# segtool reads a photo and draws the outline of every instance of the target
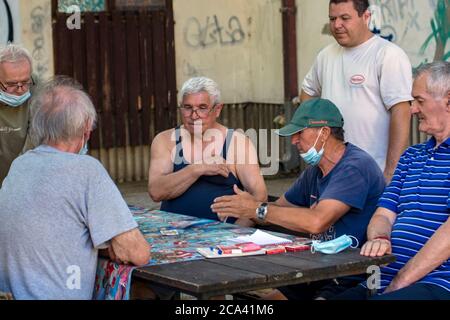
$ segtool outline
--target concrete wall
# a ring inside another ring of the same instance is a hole
[[[249,101],[263,103],[283,103],[283,69],[281,16],[280,12],[281,0],[174,0],[177,83],[179,89],[183,82],[192,76],[203,75],[211,77],[220,84],[225,103],[240,103]],[[450,51],[450,42],[445,35],[438,45],[435,39],[441,39],[438,31],[437,38],[432,35],[431,20],[449,30],[449,0],[371,0],[373,16],[371,28],[378,29],[381,35],[390,39],[404,49],[408,54],[414,67],[438,59],[449,59]],[[25,45],[31,52],[35,63],[35,73],[40,77],[47,77],[53,74],[53,49],[51,25],[51,0],[5,0],[0,0],[0,45],[6,43],[11,25],[14,30],[13,37],[14,41]],[[297,0],[298,73],[300,83],[312,64],[319,50],[335,40],[328,34],[328,0]],[[6,13],[5,1],[11,10],[12,16],[11,22]],[[440,2],[442,10],[437,10]]]
[[[301,86],[302,81],[312,65],[318,52],[323,48],[335,40],[329,35],[328,20],[328,6],[329,0],[296,0],[297,10],[297,28],[298,72],[299,86]]]
[[[449,30],[450,30],[450,0],[372,0],[372,10],[373,14],[372,25],[381,31],[381,35],[389,38],[405,50],[410,58],[414,68],[423,63],[431,62],[435,60],[448,60],[450,52]],[[435,41],[434,33],[431,26],[433,20],[437,28],[436,36],[444,41]],[[446,29],[447,35],[443,35]],[[438,48],[441,44],[442,48]]]
[[[283,103],[283,69],[281,19],[280,0],[272,0],[174,0],[175,37],[176,49],[177,79],[178,88],[190,77],[203,75],[212,78],[220,84],[224,103],[239,103],[248,101],[270,103]]]
[[[12,12],[12,21],[14,28],[14,42],[24,45],[30,52],[32,56],[34,65],[34,75],[39,78],[46,78],[54,74],[53,59],[53,45],[51,23],[51,0],[6,0]],[[9,28],[9,24],[8,19],[3,20],[6,16],[6,8],[2,0],[0,2],[0,45],[5,44],[8,40],[7,36]]]
[[[16,41],[21,39],[20,23],[19,2],[16,0],[0,0],[0,45],[6,44],[9,41],[14,40]],[[11,15],[12,16],[8,16],[8,9]],[[12,40],[10,37],[11,34]]]
[[[392,41],[404,49],[411,61],[412,65],[416,67],[423,63],[431,62],[435,60],[449,60],[450,48],[450,42],[447,35],[445,43],[441,43],[445,48],[439,49],[433,35],[431,24],[432,20],[443,28],[438,30],[437,39],[442,35],[443,30],[450,30],[450,0],[371,0],[372,20],[370,26],[372,30],[377,29],[380,35]],[[298,12],[297,16],[299,76],[300,85],[313,62],[317,53],[328,44],[335,41],[329,33],[328,22],[328,6],[329,0],[297,0]]]

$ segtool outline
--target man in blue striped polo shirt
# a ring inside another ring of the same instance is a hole
[[[428,142],[410,147],[402,156],[396,169],[392,182],[386,189],[378,204],[378,208],[369,225],[367,234],[368,242],[361,248],[361,254],[367,256],[380,256],[391,253],[395,255],[397,261],[381,269],[381,279],[377,294],[371,296],[368,282],[347,291],[335,298],[338,299],[374,299],[379,300],[396,299],[400,300],[415,299],[425,300],[438,299],[450,300],[450,114],[450,62],[436,62],[421,67],[417,72],[413,88],[414,101],[411,108],[412,114],[418,117],[420,131],[432,136]]]

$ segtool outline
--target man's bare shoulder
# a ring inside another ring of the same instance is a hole
[[[165,143],[170,142],[170,141],[175,139],[175,128],[171,128],[171,129],[166,130],[159,133],[155,136],[152,142],[153,143]],[[173,141],[174,143],[176,142],[174,141]]]
[[[233,141],[240,143],[243,143],[247,144],[251,143],[251,141],[249,137],[245,134],[243,130],[235,130],[233,131],[233,135],[232,137]]]
[[[176,143],[175,134],[175,129],[173,128],[161,132],[157,134],[154,138],[152,142],[152,149],[155,150],[155,149],[160,150],[170,150],[174,147]]]

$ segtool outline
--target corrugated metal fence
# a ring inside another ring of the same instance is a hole
[[[81,28],[72,30],[67,27],[66,22],[69,14],[54,12],[53,26],[54,30],[55,73],[73,77],[85,87],[92,98],[98,114],[98,122],[90,140],[91,154],[100,159],[108,169],[114,179],[119,181],[140,180],[147,176],[143,167],[148,165],[146,159],[148,153],[143,146],[148,146],[158,132],[174,126],[176,122],[176,91],[173,16],[172,7],[161,7],[151,10],[83,12]]]

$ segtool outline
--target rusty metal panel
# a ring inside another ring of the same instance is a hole
[[[165,39],[165,17],[163,12],[154,12],[152,21],[153,39],[153,44],[154,78],[155,98],[155,116],[157,120],[156,123],[156,129],[158,133],[170,127],[170,123],[168,119],[167,83],[166,72],[167,68],[166,63],[166,52],[164,43]]]
[[[142,144],[147,145],[151,144],[151,131],[150,126],[152,119],[151,115],[152,111],[152,105],[153,87],[152,80],[153,76],[152,47],[151,15],[142,11],[139,16],[139,42],[140,72],[141,94],[140,93],[141,101],[141,108]]]
[[[120,11],[113,7],[114,1],[108,1],[107,11],[98,12],[82,12],[82,28],[78,30],[69,30],[66,25],[68,14],[53,10],[55,65],[55,74],[63,74],[73,77],[83,85],[92,99],[98,115],[97,127],[91,135],[90,146],[93,155],[99,158],[115,180],[147,179],[148,161],[142,157],[142,152],[148,148],[157,133],[176,125],[177,112],[174,39],[172,1],[167,1],[166,7],[154,7],[137,10]],[[53,0],[53,9],[56,8],[57,1]]]
[[[99,52],[99,30],[95,15],[91,13],[87,13],[84,18],[86,31],[86,67],[88,71],[86,75],[86,80],[87,84],[86,89],[92,100],[97,112],[98,118],[98,125],[100,121],[101,104],[100,75],[100,55],[92,54]],[[98,126],[92,133],[89,142],[91,148],[100,148],[100,130]]]
[[[283,15],[282,23],[283,27],[283,46],[284,68],[284,78],[285,96],[285,100],[289,101],[298,95],[298,69],[297,56],[296,13],[296,6],[295,4],[296,0],[282,0],[282,4],[283,6],[281,11]]]
[[[68,32],[72,34],[72,44],[73,66],[73,78],[79,82],[86,90],[86,38],[85,33],[86,27],[84,23],[79,31],[75,29]]]
[[[166,3],[167,7],[165,12],[166,16],[165,22],[166,28],[166,35],[165,40],[167,60],[167,69],[166,76],[167,74],[168,106],[168,116],[169,114],[168,125],[169,127],[173,127],[176,125],[177,109],[177,102],[176,79],[176,67],[175,50],[174,29],[173,4],[173,0],[167,0]]]
[[[73,63],[72,46],[71,44],[72,38],[71,34],[66,26],[66,17],[63,15],[56,17],[53,27],[54,49],[55,73],[59,75],[64,75],[73,76]]]
[[[126,34],[125,36],[126,27],[122,12],[115,12],[112,13],[113,21],[112,19],[113,27],[113,48],[114,84],[114,107],[113,112],[115,123],[115,147],[122,147],[126,146],[126,113],[128,109],[127,86],[127,65]]]
[[[105,13],[99,13],[99,30],[100,34],[99,39],[100,46],[99,50],[100,66],[101,98],[100,125],[99,129],[101,130],[101,146],[104,148],[110,148],[114,146],[114,124],[113,120],[114,98],[113,82],[114,76],[112,45],[112,22],[109,16]]]
[[[129,145],[134,146],[140,145],[140,137],[141,128],[139,116],[140,111],[142,108],[142,103],[140,95],[140,87],[141,81],[140,77],[139,39],[138,18],[135,12],[128,12],[125,14],[126,20],[126,37],[127,59],[127,73],[128,95],[128,117],[129,139]]]

